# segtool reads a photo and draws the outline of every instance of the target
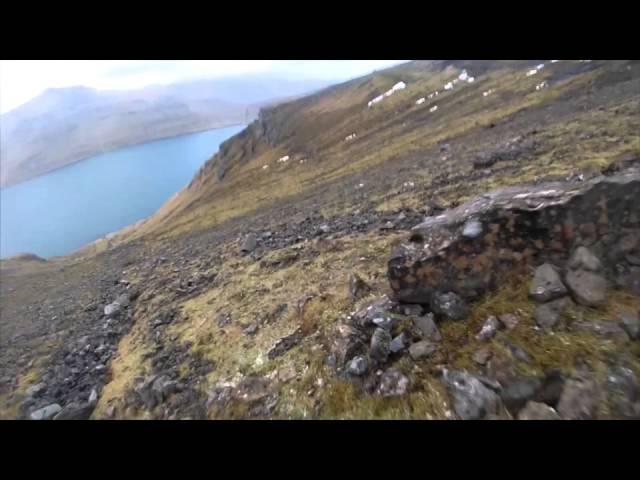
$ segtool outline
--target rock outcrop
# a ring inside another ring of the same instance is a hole
[[[510,187],[491,192],[435,217],[431,217],[415,227],[409,241],[399,246],[388,261],[388,277],[397,300],[409,303],[430,304],[435,296],[445,292],[453,292],[464,298],[473,298],[494,287],[513,273],[526,273],[529,266],[548,262],[561,267],[566,266],[573,251],[579,246],[588,246],[593,251],[602,252],[603,274],[614,278],[619,271],[626,271],[632,268],[626,257],[637,255],[638,243],[631,246],[627,239],[640,237],[640,217],[637,206],[640,196],[640,170],[631,169],[615,176],[598,178],[581,183],[557,182],[532,186]],[[482,233],[474,238],[463,235],[465,225],[471,220],[482,223]],[[581,255],[573,264],[588,263],[591,268],[590,260]]]

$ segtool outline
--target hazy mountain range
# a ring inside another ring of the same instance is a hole
[[[37,97],[0,117],[0,186],[6,186],[19,183],[96,154],[121,147],[192,132],[250,122],[256,117],[260,107],[309,92],[327,85],[326,81],[292,80],[260,75],[247,77],[194,81],[165,86],[153,86],[131,91],[101,91],[82,86],[48,89]]]

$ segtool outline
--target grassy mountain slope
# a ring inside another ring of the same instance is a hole
[[[0,394],[3,416],[20,416],[27,388],[44,377],[50,386],[69,376],[73,385],[47,389],[42,401],[67,402],[97,388],[100,397],[92,418],[451,418],[452,403],[432,370],[442,364],[475,370],[471,356],[482,344],[474,337],[487,316],[513,312],[522,320],[507,338],[525,348],[532,361],[515,365],[517,375],[539,375],[550,367],[570,371],[577,358],[587,358],[603,376],[607,359],[624,351],[637,356],[637,345],[568,329],[551,336],[535,331],[526,281],[510,283],[473,304],[466,322],[443,322],[441,356],[414,362],[406,355],[394,365],[411,378],[412,390],[394,399],[368,394],[355,383],[343,381],[325,361],[336,339],[337,321],[390,291],[385,273],[390,250],[425,216],[497,187],[579,177],[590,178],[617,165],[634,163],[640,154],[640,66],[639,62],[563,61],[546,65],[534,76],[525,73],[543,61],[438,61],[414,62],[328,88],[310,96],[266,109],[247,129],[226,142],[185,189],[168,202],[155,216],[103,243],[99,242],[75,255],[20,270],[14,259],[0,287],[2,365],[0,379],[9,378]],[[638,311],[640,300],[624,290],[612,292],[606,305],[597,309],[578,307],[574,314],[587,319],[614,319],[621,311]],[[80,346],[87,332],[112,353],[103,363],[108,367],[91,374],[73,374],[58,365],[88,365]],[[123,292],[136,291],[136,299],[116,324],[105,322],[101,308]],[[147,395],[159,378],[176,382],[181,386],[157,401]],[[371,286],[368,294],[354,301],[349,294],[350,277],[355,272]],[[479,165],[478,161],[503,151],[514,142],[520,145],[516,155],[502,157],[492,165]],[[475,77],[474,83],[457,83],[450,92],[442,88],[464,68]],[[401,80],[408,86],[370,108],[366,104]],[[280,355],[268,354],[277,341],[292,334],[293,347]],[[497,358],[510,359],[509,349],[497,338],[488,344]],[[238,250],[248,233],[257,234],[257,248],[249,255]],[[437,90],[439,95],[417,106],[416,101]],[[224,400],[231,390],[248,395]],[[548,87],[535,90],[545,80]]]

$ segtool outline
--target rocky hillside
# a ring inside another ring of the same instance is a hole
[[[325,89],[313,95],[265,109],[247,129],[224,144],[187,187],[153,217],[111,239],[109,245],[95,245],[71,257],[42,262],[14,259],[0,271],[0,415],[10,418],[100,418],[206,419],[229,418],[618,419],[640,418],[640,221],[635,206],[640,198],[640,62],[629,61],[455,61],[415,62]]]
[[[276,79],[236,79],[235,84],[225,80],[200,81],[166,86],[155,86],[133,91],[99,91],[84,87],[50,89],[24,105],[2,115],[0,185],[5,186],[21,182],[99,153],[134,144],[204,130],[245,123],[255,118],[260,107],[282,98],[308,92],[323,84],[316,82],[288,82]]]

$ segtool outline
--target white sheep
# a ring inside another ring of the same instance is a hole
[[[353,133],[351,134],[346,137],[345,136],[345,141],[349,141],[355,139],[356,137],[356,133]]]
[[[473,83],[475,81],[475,77],[468,77],[467,82],[469,83]]]
[[[453,84],[452,82],[448,82],[444,87],[445,90],[451,90],[453,88]]]
[[[547,83],[548,82],[544,81],[537,85],[536,86],[536,91],[542,90],[543,89],[547,87]]]
[[[534,75],[538,73],[538,70],[536,69],[533,69],[529,70],[526,74],[527,77]]]
[[[483,92],[483,96],[486,97],[494,92],[494,89],[490,89],[488,90]]]
[[[356,188],[359,189],[363,188],[365,186],[363,185],[365,184],[361,183],[357,185]]]
[[[552,65],[554,63],[556,63],[560,60],[551,60]]]
[[[466,81],[469,77],[469,76],[466,70],[462,70],[464,71],[458,76],[458,79],[462,81]]]
[[[407,189],[411,189],[415,187],[415,183],[413,182],[404,182],[403,185],[403,187]]]
[[[438,108],[438,106],[436,105],[432,107],[431,107],[429,111],[432,113],[436,111]]]
[[[416,102],[415,101],[416,105],[420,105],[425,102],[425,98],[423,97],[419,98]]]
[[[281,157],[278,161],[278,163],[285,163],[289,160],[289,156],[288,155]]]
[[[262,170],[267,170],[269,167],[269,165],[263,165],[262,168]]]
[[[428,95],[428,99],[432,99],[434,95],[434,93],[432,93]]]
[[[540,64],[536,66],[536,70],[540,70],[544,68],[545,65],[544,64]]]
[[[434,93],[435,96],[438,96],[439,94],[438,90],[437,92],[436,90]]]

